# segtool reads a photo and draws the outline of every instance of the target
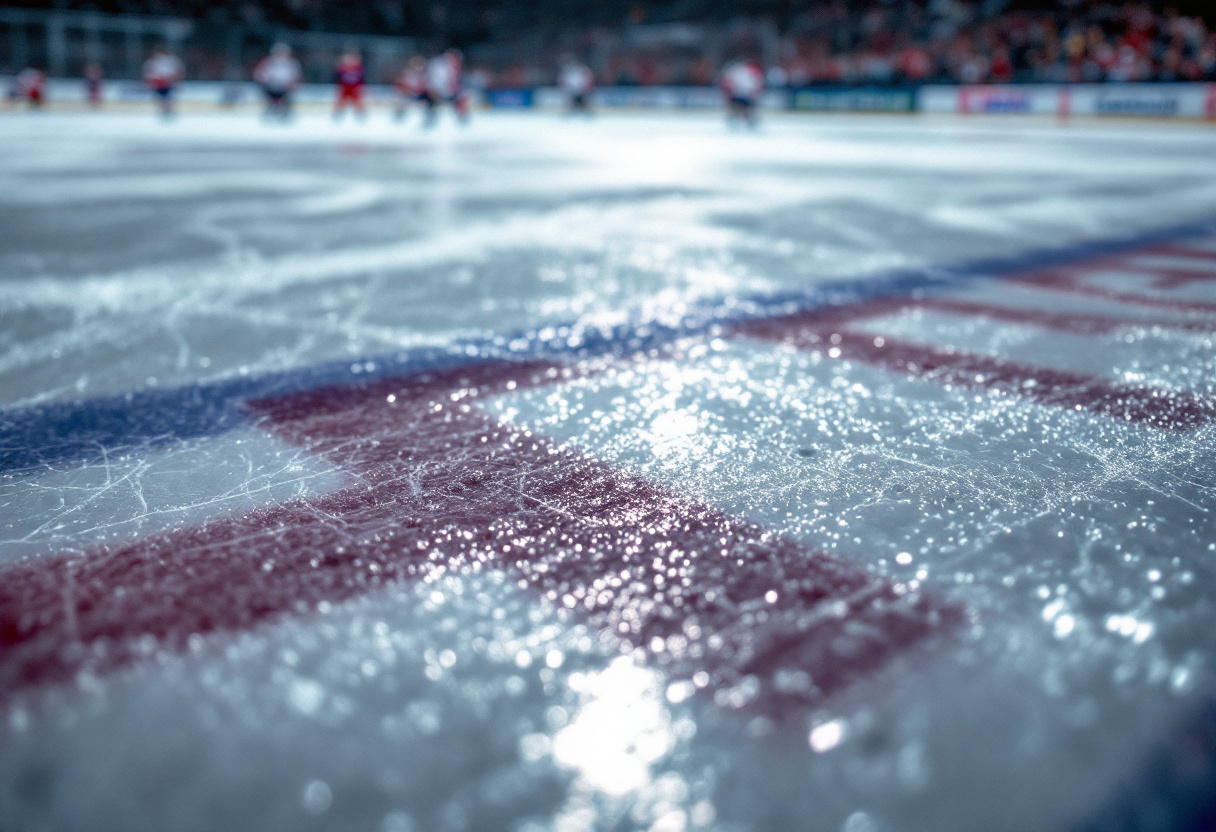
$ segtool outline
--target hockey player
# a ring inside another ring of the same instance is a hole
[[[723,69],[719,83],[728,107],[728,123],[739,121],[750,127],[756,127],[756,109],[763,94],[765,85],[764,74],[757,62],[745,60],[738,60],[730,63]]]
[[[396,100],[394,106],[394,119],[398,121],[404,120],[410,102],[419,102],[428,106],[428,111],[433,109],[427,87],[427,60],[420,56],[414,56],[408,62],[395,81]]]
[[[567,98],[568,112],[590,115],[590,98],[594,88],[594,76],[591,70],[584,64],[574,59],[569,59],[564,63],[559,76],[559,84]]]
[[[460,53],[452,48],[430,59],[427,64],[426,79],[428,112],[426,125],[433,125],[437,118],[438,103],[446,102],[451,104],[459,120],[464,123],[468,117],[468,100],[463,91],[461,82],[462,62]]]
[[[335,68],[334,81],[337,87],[337,94],[334,113],[335,121],[341,119],[347,107],[353,110],[361,121],[366,115],[363,95],[366,78],[362,60],[358,51],[353,49],[345,52],[339,60]]]
[[[157,105],[162,118],[168,119],[174,116],[173,94],[175,86],[184,78],[184,67],[181,61],[165,47],[157,47],[150,58],[146,61],[143,68],[144,80],[157,98]]]
[[[103,100],[104,74],[101,65],[96,62],[91,62],[84,67],[84,76],[87,100],[91,108],[100,110]]]
[[[262,89],[266,97],[265,117],[285,121],[290,118],[292,106],[291,96],[299,85],[303,76],[299,62],[292,55],[291,47],[283,43],[277,43],[272,47],[271,52],[258,63],[254,71],[254,80]]]
[[[31,109],[40,109],[46,102],[46,77],[44,72],[36,66],[31,66],[18,74],[15,84],[16,97],[25,100]]]

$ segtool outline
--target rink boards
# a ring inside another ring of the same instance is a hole
[[[1058,117],[1106,117],[1216,119],[1216,83],[997,84],[897,86],[814,85],[806,87],[769,89],[761,105],[767,111],[875,112],[892,113],[1027,115]],[[723,107],[720,89],[710,86],[601,87],[594,92],[592,106],[606,110],[635,109],[658,111],[713,110]],[[187,81],[178,86],[177,99],[193,108],[210,105],[226,108],[261,103],[262,91],[252,82]],[[557,111],[567,107],[567,95],[557,87],[525,87],[474,91],[477,101],[492,109],[535,109]],[[152,92],[137,81],[107,81],[103,88],[103,102],[110,104],[152,103]],[[88,96],[81,80],[56,78],[48,82],[48,102],[85,105]],[[333,106],[334,90],[331,84],[303,84],[295,94],[297,103],[307,106]],[[365,97],[373,105],[388,105],[398,100],[393,86],[385,84],[368,84]]]

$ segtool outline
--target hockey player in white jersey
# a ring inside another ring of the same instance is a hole
[[[433,125],[437,119],[439,106],[443,101],[451,104],[459,121],[464,122],[468,120],[468,100],[462,88],[462,57],[456,49],[448,49],[443,53],[432,58],[428,62],[426,71],[427,115],[427,125]]]
[[[414,56],[408,62],[394,82],[395,98],[393,114],[394,120],[401,121],[405,119],[407,110],[414,101],[427,105],[429,111],[433,109],[428,91],[427,74],[427,60],[421,56]]]
[[[173,93],[176,86],[184,77],[185,72],[183,63],[165,47],[158,47],[144,64],[143,73],[145,82],[156,96],[158,108],[162,118],[168,119],[174,115]]]
[[[568,112],[572,114],[579,113],[590,115],[590,101],[595,85],[593,72],[584,64],[571,58],[566,60],[561,69],[559,76],[559,84],[567,99]]]
[[[756,126],[756,111],[765,88],[764,74],[758,63],[748,60],[736,60],[727,65],[723,70],[720,77],[720,86],[726,102],[728,113],[728,123],[741,122],[752,128]]]
[[[300,65],[293,55],[291,47],[283,43],[274,44],[270,53],[257,64],[254,71],[254,80],[262,89],[266,97],[266,117],[283,120],[290,119],[292,104],[291,97],[301,82],[302,74]]]

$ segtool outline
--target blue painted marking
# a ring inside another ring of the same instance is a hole
[[[665,346],[678,339],[707,334],[716,326],[880,298],[939,291],[972,282],[1118,253],[1157,243],[1216,233],[1216,218],[1130,235],[1010,256],[977,260],[948,266],[900,270],[862,278],[830,282],[808,290],[701,303],[674,324],[639,320],[608,328],[573,324],[537,329],[514,335],[457,341],[445,347],[424,348],[352,361],[334,362],[255,376],[230,378],[161,390],[140,390],[122,395],[0,410],[0,472],[30,472],[50,465],[99,459],[103,453],[218,434],[249,424],[243,403],[251,399],[293,393],[324,386],[357,383],[366,379],[411,375],[430,370],[490,361],[513,361],[541,358],[565,360],[640,353]]]

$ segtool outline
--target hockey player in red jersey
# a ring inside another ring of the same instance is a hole
[[[363,95],[366,77],[361,57],[357,50],[348,50],[342,56],[335,67],[334,80],[337,87],[337,96],[335,104],[334,119],[339,121],[348,107],[353,110],[361,120],[366,114]]]
[[[437,118],[438,105],[442,102],[450,103],[461,123],[467,121],[469,104],[468,99],[462,88],[462,57],[456,49],[449,49],[443,53],[432,58],[428,61],[426,69],[426,83],[428,111],[426,124],[433,125]]]
[[[256,65],[254,72],[254,80],[263,90],[266,97],[266,117],[287,120],[291,117],[291,96],[302,80],[302,72],[299,62],[293,57],[291,47],[283,43],[273,45],[271,52]]]
[[[17,77],[15,88],[17,97],[25,100],[31,109],[39,109],[45,104],[46,98],[45,90],[46,86],[46,76],[39,67],[32,66],[22,71]]]
[[[765,84],[764,73],[757,62],[746,60],[736,60],[727,65],[721,73],[720,84],[728,109],[728,123],[739,121],[751,127],[756,127],[756,111],[764,91]]]
[[[398,76],[394,83],[396,98],[394,106],[394,119],[398,121],[404,120],[408,108],[411,102],[429,103],[429,99],[427,87],[427,60],[420,56],[414,56],[409,61]]]
[[[165,47],[157,47],[150,58],[145,63],[143,69],[145,82],[157,98],[158,109],[162,117],[168,119],[174,115],[173,91],[175,87],[183,78],[185,73],[183,63]]]

